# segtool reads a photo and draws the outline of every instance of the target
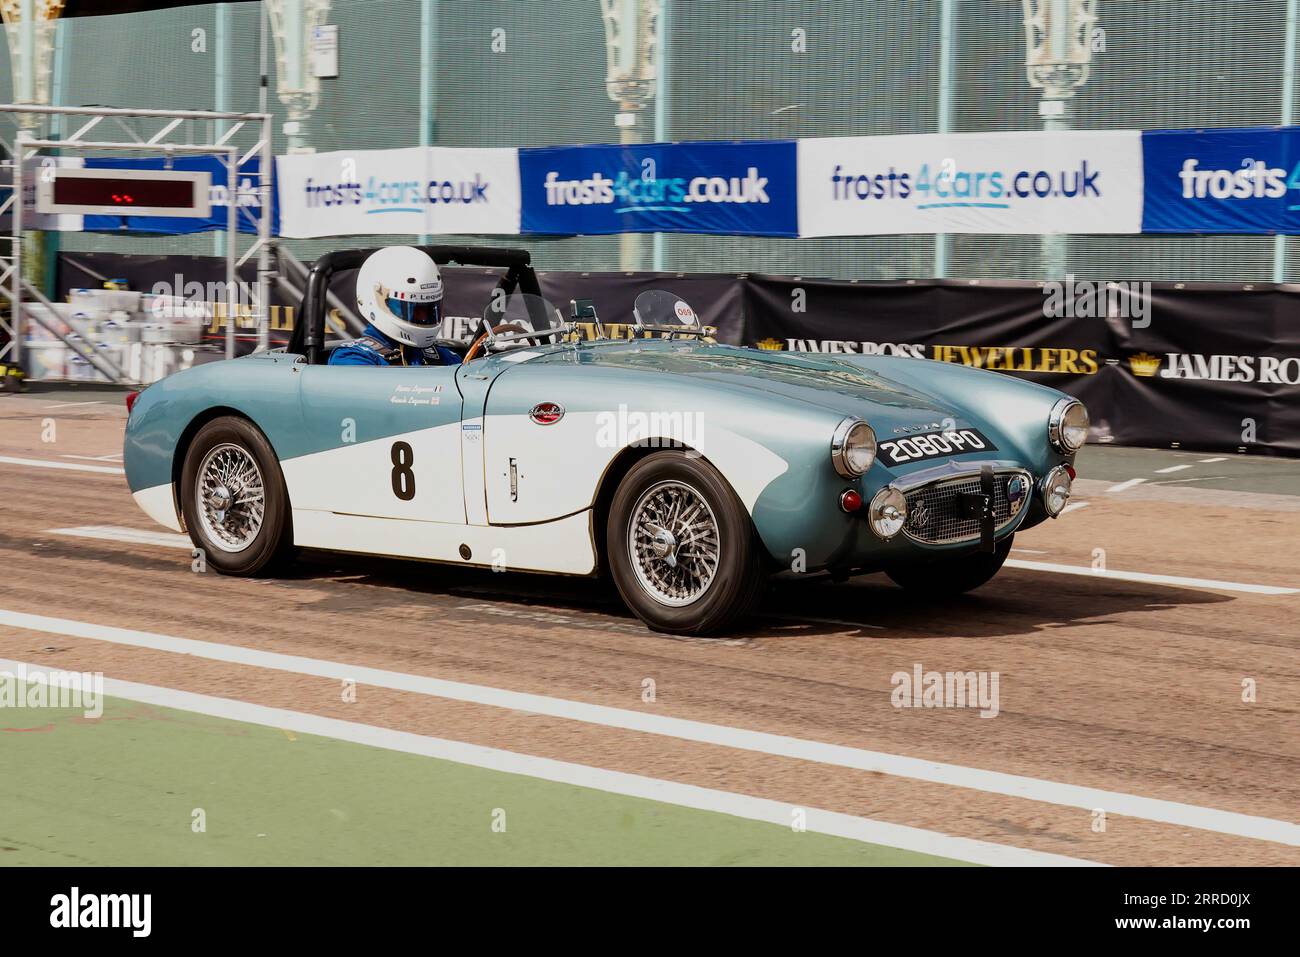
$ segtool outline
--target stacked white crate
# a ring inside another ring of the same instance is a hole
[[[87,344],[124,372],[131,381],[147,384],[192,364],[204,330],[211,319],[211,308],[204,302],[187,302],[181,297],[149,295],[137,291],[104,289],[73,289],[68,302],[55,304],[53,311],[41,304],[28,304],[27,309],[38,314],[75,341],[82,342],[81,337],[67,322],[71,316],[91,339]],[[98,368],[64,344],[53,332],[36,322],[28,322],[25,343],[29,379],[37,380],[106,381],[106,377]]]

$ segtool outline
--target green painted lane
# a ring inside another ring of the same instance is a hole
[[[959,862],[767,824],[329,739],[108,698],[101,719],[86,719],[79,710],[0,708],[0,865],[829,865],[951,865]]]

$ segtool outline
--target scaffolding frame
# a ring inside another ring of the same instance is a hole
[[[9,342],[0,346],[0,359],[19,364],[22,358],[24,321],[32,321],[44,327],[113,382],[129,382],[125,372],[106,357],[76,320],[67,322],[79,338],[67,336],[38,313],[28,309],[28,297],[54,311],[51,302],[22,273],[25,198],[28,187],[24,167],[43,150],[153,153],[168,158],[177,155],[212,155],[222,158],[227,178],[225,358],[234,358],[241,291],[252,305],[259,352],[269,346],[269,285],[276,274],[272,257],[276,241],[272,233],[273,125],[270,113],[46,106],[33,104],[0,104],[0,117],[13,121],[18,131],[7,144],[9,158],[0,168],[11,173],[9,196],[0,205],[0,215],[10,213],[9,243],[8,255],[0,254],[0,294],[10,301],[9,322],[0,317],[0,327],[8,334]],[[258,227],[249,247],[240,254],[240,167],[255,155],[259,157],[256,188],[257,210],[248,212]],[[36,120],[61,116],[87,119],[68,139],[35,136],[29,124]],[[218,138],[213,132],[195,142],[190,121],[231,124]],[[251,125],[260,132],[256,143],[245,151],[230,143],[239,130]],[[107,119],[121,136],[91,140],[85,137]],[[238,270],[256,254],[257,274],[252,286],[239,278]],[[135,129],[157,122],[159,128],[148,130]]]

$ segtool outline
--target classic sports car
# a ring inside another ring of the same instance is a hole
[[[917,358],[776,353],[713,343],[689,305],[666,290],[641,294],[631,317],[639,338],[608,339],[590,302],[573,302],[572,317],[594,323],[596,337],[586,340],[543,298],[526,251],[424,246],[435,260],[505,268],[474,344],[444,342],[462,353],[462,365],[427,367],[326,366],[325,299],[333,272],[358,266],[371,249],[326,254],[312,269],[298,326],[287,349],[199,366],[159,381],[130,401],[124,464],[133,496],[148,515],[176,531],[186,530],[213,568],[233,575],[261,575],[302,547],[577,576],[610,575],[629,608],[654,630],[702,635],[720,632],[748,610],[766,577],[775,572],[829,572],[834,579],[881,570],[903,587],[937,595],[975,589],[999,571],[1017,531],[1061,514],[1070,496],[1074,455],[1088,436],[1087,412],[1078,401],[1052,389],[996,373]]]

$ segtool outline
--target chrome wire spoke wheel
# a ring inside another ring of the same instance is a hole
[[[252,456],[240,446],[228,443],[214,446],[200,463],[195,490],[196,510],[208,540],[223,551],[240,552],[252,544],[262,527],[265,510],[265,492],[262,474]]]
[[[666,481],[652,486],[643,493],[634,505],[628,535],[628,551],[636,578],[644,589],[658,601],[668,606],[681,607],[697,601],[710,587],[718,570],[720,547],[719,525],[712,509],[697,490],[682,482]]]

